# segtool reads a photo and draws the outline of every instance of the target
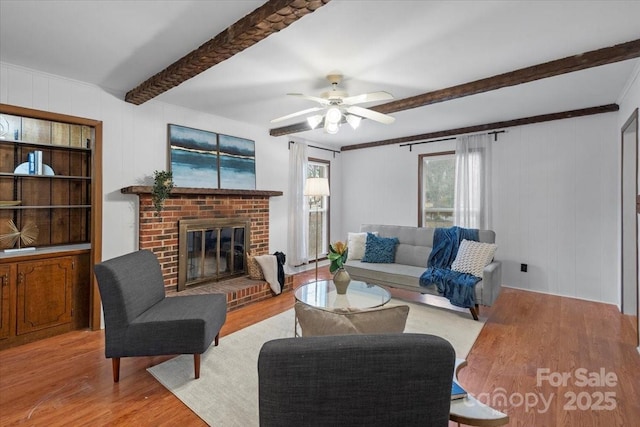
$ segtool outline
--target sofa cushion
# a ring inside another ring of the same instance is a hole
[[[377,236],[372,233],[367,233],[365,252],[362,261],[369,263],[394,263],[395,259],[395,252],[398,241],[398,237],[383,237]]]
[[[389,264],[385,263],[365,263],[361,261],[355,260],[345,265],[346,269],[354,280],[359,280],[368,283],[386,286],[417,290],[422,293],[438,295],[437,289],[435,285],[431,285],[426,287],[421,287],[419,283],[419,278],[426,269],[426,267],[419,267],[394,263]],[[475,286],[476,301],[483,301],[482,297],[483,289],[483,281],[481,280]]]
[[[470,274],[474,276],[482,278],[484,267],[488,265],[493,259],[497,246],[492,243],[484,243],[467,240],[463,240],[460,245],[455,259],[451,266],[451,270]]]
[[[365,252],[367,232],[361,232],[358,233],[354,232],[349,232],[347,241],[348,251],[348,260],[361,260],[363,257]],[[373,232],[373,234],[377,236],[379,232]]]
[[[381,237],[397,237],[400,243],[396,246],[395,263],[422,267],[426,268],[428,257],[432,250],[432,246],[434,229],[408,226],[382,225],[376,225],[366,224],[361,226],[361,231],[366,232],[378,232]]]
[[[426,269],[426,267],[419,267],[393,263],[367,263],[355,260],[346,264],[347,270],[352,277],[357,276],[359,280],[369,283],[378,284],[398,283],[407,286],[413,286],[419,289],[419,278]]]
[[[335,335],[362,334],[403,333],[410,308],[406,305],[387,305],[380,307],[368,309],[342,308],[343,309],[326,310],[313,307],[298,301],[295,305],[295,312],[304,337],[312,336]]]

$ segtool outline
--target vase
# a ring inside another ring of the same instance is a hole
[[[337,294],[346,294],[348,286],[351,280],[348,273],[345,269],[341,268],[336,271],[333,277],[333,281],[336,288]]]

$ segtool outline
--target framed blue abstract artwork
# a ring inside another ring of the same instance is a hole
[[[245,189],[256,189],[255,174],[255,145],[254,141],[236,137],[224,135],[218,135],[219,147],[219,154],[220,188]]]
[[[170,153],[170,168],[172,172],[174,184],[178,187],[203,188],[243,189],[256,189],[255,166],[255,143],[251,140],[195,129],[173,124],[168,124],[168,134]]]

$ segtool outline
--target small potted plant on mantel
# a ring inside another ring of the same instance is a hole
[[[172,171],[162,171],[154,170],[154,184],[152,190],[152,202],[156,211],[156,216],[159,215],[163,208],[165,199],[169,197],[172,189],[175,187],[172,178]]]

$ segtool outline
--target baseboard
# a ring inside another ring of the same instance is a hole
[[[296,266],[291,266],[287,264],[285,268],[285,274],[295,274],[313,270],[315,269],[315,262],[311,260],[308,264],[304,264]],[[330,262],[326,258],[320,260],[318,264],[319,267],[328,266]]]
[[[502,284],[501,287],[506,288],[522,291],[536,293],[546,295],[554,296],[579,300],[584,301],[599,303],[603,304],[612,305],[618,308],[618,311],[620,311],[620,308],[617,303],[603,301],[575,296],[566,295],[529,289],[521,288]]]

